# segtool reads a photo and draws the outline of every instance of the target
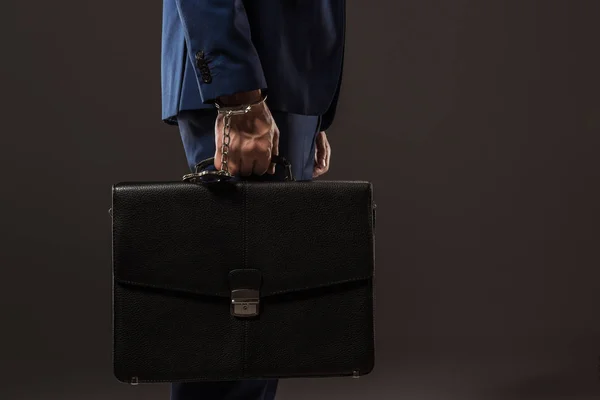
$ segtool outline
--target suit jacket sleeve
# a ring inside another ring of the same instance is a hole
[[[190,57],[196,74],[202,100],[205,104],[214,102],[217,97],[247,91],[259,89],[266,91],[267,85],[258,54],[251,40],[250,29],[244,6],[241,0],[175,0],[184,30],[188,57]]]

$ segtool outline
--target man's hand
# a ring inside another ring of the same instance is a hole
[[[316,142],[315,158],[314,163],[313,178],[318,177],[326,173],[329,169],[331,153],[331,148],[326,135],[326,131],[322,131],[317,135]]]
[[[248,176],[252,174],[261,175],[265,173],[275,174],[275,164],[271,163],[271,155],[278,155],[279,137],[279,130],[265,102],[260,105],[254,106],[248,113],[241,115],[232,115],[231,120],[230,137],[227,160],[228,170],[233,175]],[[253,91],[226,97],[218,98],[223,105],[234,105],[251,104],[261,99],[260,91]],[[223,115],[219,113],[215,125],[215,140],[216,148],[214,165],[218,171],[222,166],[221,160],[223,137]]]

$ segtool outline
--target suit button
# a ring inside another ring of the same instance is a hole
[[[195,56],[196,60],[196,64],[200,71],[202,80],[204,83],[208,83],[212,82],[212,77],[210,71],[210,70],[204,57],[205,57],[204,52],[202,51],[198,51]]]
[[[201,77],[203,82],[205,83],[209,83],[212,81],[212,77],[210,73],[210,72],[202,70],[201,73]]]

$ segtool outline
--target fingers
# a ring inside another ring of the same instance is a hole
[[[331,156],[331,147],[326,135],[325,136],[325,132],[323,132],[324,134],[324,140],[326,148],[326,158],[325,163],[326,173],[329,169],[330,162]]]
[[[256,150],[251,154],[246,154],[242,159],[242,164],[241,173],[244,177],[252,174],[257,175],[261,175],[265,174],[268,170],[270,166],[271,154],[270,148],[268,152]],[[250,164],[252,165],[245,165]]]
[[[256,161],[246,158],[241,158],[240,161],[239,171],[239,175],[244,176],[248,176],[252,174],[253,172],[254,166]],[[233,174],[237,176],[237,173]]]
[[[318,133],[317,142],[317,166],[320,168],[326,168],[327,152],[326,137],[323,132]]]
[[[261,176],[268,172],[271,167],[271,160],[272,148],[267,152],[262,152],[256,156],[253,170],[253,174]]]
[[[242,164],[240,159],[235,152],[229,151],[226,158],[227,166],[227,170],[230,174],[235,175],[239,175],[242,169]],[[221,170],[223,166],[222,161],[221,154],[221,150],[219,146],[215,153],[215,158],[214,165],[217,170]]]
[[[248,150],[248,145],[245,149],[239,150],[232,148],[229,149],[227,159],[227,165],[229,173],[233,175],[248,176],[253,175],[264,175],[268,170],[271,163],[271,152],[270,150],[266,152],[260,146],[254,145],[252,150]],[[216,151],[215,162],[215,167],[219,170],[221,167],[221,150],[220,148]]]
[[[279,130],[275,128],[275,131],[273,139],[273,146],[271,152],[271,156],[275,155],[279,155]],[[276,163],[270,163],[269,167],[267,172],[272,175],[275,174]]]
[[[322,131],[318,134],[316,142],[315,159],[313,173],[313,178],[318,177],[329,171],[329,167],[331,154],[331,149],[325,132]]]
[[[252,162],[253,164],[251,174],[262,176],[266,173],[273,174],[275,173],[275,164],[271,162],[272,156],[278,154],[279,142],[279,132],[275,125],[273,133],[269,136],[272,140],[262,140],[252,143],[250,148],[253,150],[245,151],[242,157],[244,165],[242,174],[246,173],[250,169],[245,166],[246,162]]]

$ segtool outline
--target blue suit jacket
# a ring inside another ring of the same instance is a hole
[[[275,110],[308,115],[323,115],[322,130],[327,129],[333,120],[342,78],[345,25],[345,0],[163,0],[162,61],[162,119],[169,123],[176,123],[175,117],[180,110],[213,108],[216,97],[257,89],[267,90],[269,107]]]

